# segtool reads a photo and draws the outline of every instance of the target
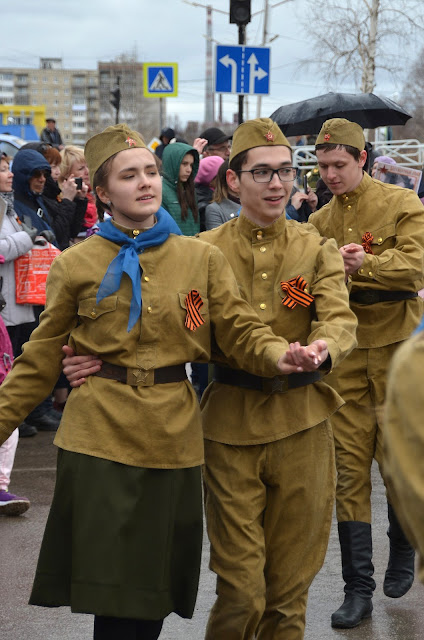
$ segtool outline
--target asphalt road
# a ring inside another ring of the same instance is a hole
[[[20,440],[10,490],[31,499],[32,505],[26,514],[17,518],[0,517],[0,640],[80,640],[92,638],[92,616],[72,614],[65,608],[51,609],[32,607],[27,604],[45,523],[54,486],[56,449],[52,444],[53,434],[41,433],[35,437]],[[384,490],[377,469],[373,468],[373,529],[375,576],[377,587],[374,598],[374,615],[359,627],[351,630],[332,630],[330,624],[330,615],[343,602],[343,585],[341,577],[339,546],[337,536],[337,528],[334,522],[325,565],[313,584],[310,592],[305,640],[424,640],[424,587],[416,581],[409,593],[397,601],[383,596],[382,585],[388,555],[387,522]],[[208,569],[208,544],[205,538],[200,589],[194,618],[190,621],[182,620],[173,614],[166,620],[160,640],[203,640],[209,608],[214,600],[215,577]]]

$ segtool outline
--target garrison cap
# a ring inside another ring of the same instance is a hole
[[[103,132],[92,137],[86,143],[84,152],[90,175],[90,183],[93,184],[93,180],[96,172],[104,162],[117,153],[130,148],[147,148],[142,136],[137,132],[132,130],[125,124],[118,124],[116,125],[107,127]]]
[[[365,139],[362,127],[356,123],[355,123],[343,118],[334,118],[328,120],[323,124],[320,132],[317,138],[315,145],[326,144],[346,145],[354,147],[361,151],[365,149]]]
[[[244,122],[234,131],[231,153],[229,159],[230,163],[233,158],[242,152],[256,147],[269,146],[284,146],[292,149],[288,141],[277,124],[269,118],[259,118]]]

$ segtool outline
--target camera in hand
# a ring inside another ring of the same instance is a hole
[[[83,181],[82,177],[77,177],[75,178],[74,179],[75,183],[77,188],[77,190],[81,190],[83,185]]]

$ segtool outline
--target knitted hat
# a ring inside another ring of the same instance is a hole
[[[387,164],[396,165],[397,164],[395,160],[393,158],[386,156],[379,156],[374,159],[373,164],[378,163],[383,163]]]
[[[86,143],[84,152],[90,175],[90,183],[93,184],[94,176],[96,172],[104,162],[112,156],[121,151],[131,148],[147,148],[145,143],[140,134],[132,130],[125,124],[119,124],[107,127],[103,132],[92,137]]]
[[[317,139],[315,145],[325,144],[346,145],[354,147],[361,151],[365,149],[365,139],[363,130],[358,124],[343,118],[335,118],[327,120],[323,125]]]
[[[239,126],[234,133],[232,147],[230,157],[230,163],[233,158],[242,152],[256,147],[269,146],[284,146],[292,149],[288,141],[277,124],[269,118],[259,118],[252,120],[246,121]]]
[[[223,164],[224,160],[221,156],[210,156],[201,159],[199,164],[199,168],[195,180],[195,184],[204,184],[208,185],[217,175],[219,167]]]

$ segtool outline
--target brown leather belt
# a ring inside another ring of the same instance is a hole
[[[286,375],[276,376],[272,378],[264,378],[259,376],[253,375],[241,370],[236,370],[215,365],[214,370],[214,380],[218,383],[236,386],[261,391],[268,394],[280,393],[284,393],[291,389],[308,385],[321,380],[324,375],[319,371],[296,373]]]
[[[187,379],[185,365],[182,364],[147,370],[139,368],[128,368],[103,362],[102,367],[99,371],[93,374],[99,377],[116,380],[122,383],[128,384],[132,386],[151,386],[157,384],[163,384],[182,381]]]
[[[418,296],[417,292],[403,291],[392,291],[368,289],[369,290],[358,290],[350,294],[349,299],[353,302],[364,305],[369,305],[387,301],[398,301],[408,299],[412,299]]]

